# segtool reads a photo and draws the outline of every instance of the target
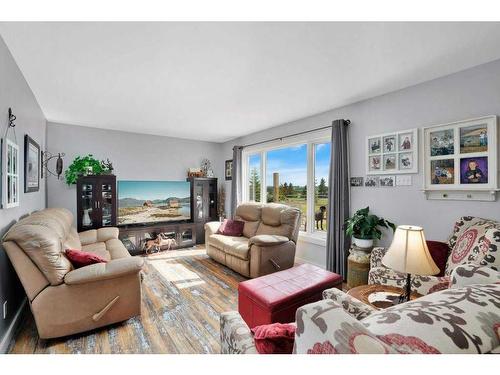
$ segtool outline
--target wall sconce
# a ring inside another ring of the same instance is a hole
[[[61,174],[62,174],[63,168],[63,159],[62,159],[65,155],[65,153],[59,153],[56,155],[51,154],[50,152],[46,151],[47,152],[42,152],[42,157],[41,155],[42,163],[42,178],[43,176],[43,170],[45,169],[48,174],[55,176],[59,179]],[[52,172],[49,168],[48,165],[50,160],[55,159],[53,158],[57,158],[56,162],[55,171],[56,172]]]

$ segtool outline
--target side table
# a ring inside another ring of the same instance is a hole
[[[362,248],[352,245],[349,251],[350,255],[348,257],[347,284],[348,289],[356,287],[360,285],[366,285],[368,282],[368,275],[370,267],[370,255],[373,247],[367,248]]]
[[[392,286],[375,284],[371,285],[362,285],[351,289],[346,293],[360,301],[377,309],[384,309],[399,304],[399,295],[404,294],[404,289]],[[412,300],[423,296],[415,292],[412,292],[410,298]]]

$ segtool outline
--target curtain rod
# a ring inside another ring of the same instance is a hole
[[[333,122],[332,125],[330,125],[310,130],[300,132],[292,134],[263,141],[261,141],[249,144],[242,146],[235,146],[232,148],[237,147],[244,148],[261,144],[275,141],[279,140],[283,140],[283,139],[292,137],[309,133],[326,129],[330,128],[333,126]],[[348,125],[352,122],[348,119],[343,122],[347,125]]]

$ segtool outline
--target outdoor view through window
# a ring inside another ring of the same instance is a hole
[[[331,147],[329,143],[312,144],[314,157],[314,162],[309,164],[314,167],[314,215],[308,219],[307,210],[308,160],[308,145],[304,143],[297,145],[270,150],[266,152],[253,154],[248,157],[248,200],[261,202],[261,191],[262,173],[261,168],[263,155],[265,159],[265,180],[266,186],[264,199],[268,202],[279,202],[301,209],[302,217],[300,229],[304,231],[326,231],[327,226],[328,192],[328,179]],[[308,224],[312,227],[307,228]]]

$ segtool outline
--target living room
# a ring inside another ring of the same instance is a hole
[[[61,16],[67,22],[12,22],[2,17],[0,24],[0,101],[2,114],[0,242],[0,354],[281,354],[291,358],[298,354],[500,354],[500,205],[499,200],[500,22],[471,22],[113,22],[73,22]],[[259,367],[257,356],[234,355],[249,364]],[[495,366],[497,356],[484,356]]]

